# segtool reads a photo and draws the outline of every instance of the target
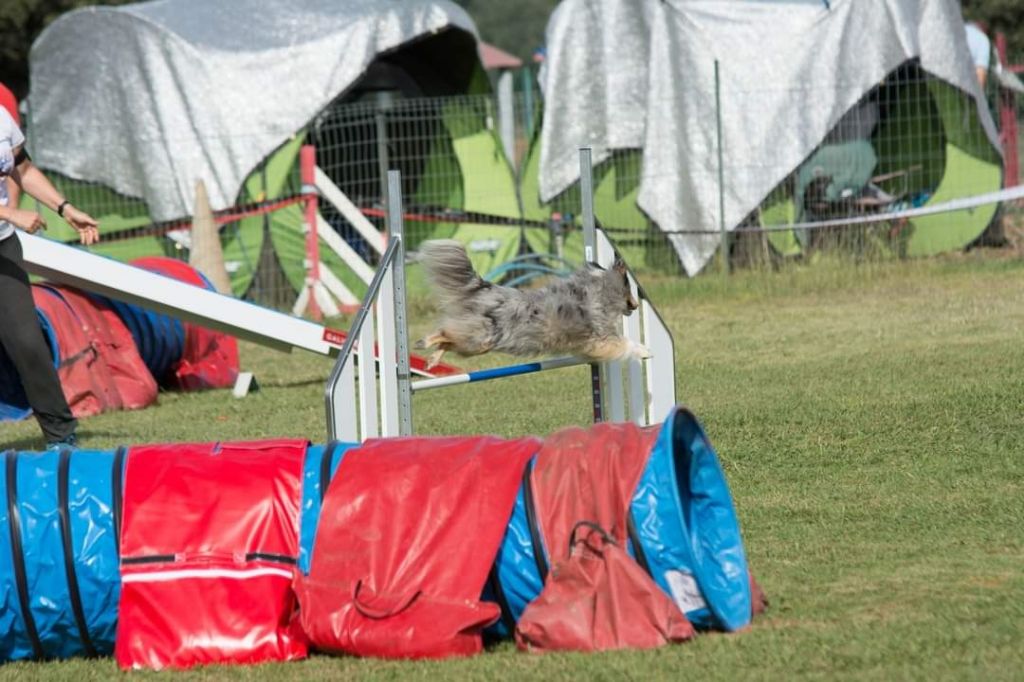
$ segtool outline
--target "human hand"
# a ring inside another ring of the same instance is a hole
[[[38,212],[20,209],[11,209],[8,216],[7,221],[24,231],[28,233],[33,234],[41,229],[46,229],[46,222]]]
[[[63,217],[68,224],[79,233],[80,242],[87,246],[98,242],[100,240],[97,221],[84,212],[69,204],[65,206]]]

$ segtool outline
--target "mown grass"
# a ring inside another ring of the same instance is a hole
[[[771,610],[748,631],[731,636],[707,635],[685,645],[655,651],[537,657],[518,653],[506,643],[475,659],[443,662],[388,662],[316,656],[303,663],[199,670],[179,676],[251,679],[463,679],[524,678],[548,680],[684,678],[717,679],[1020,679],[1024,666],[1024,416],[1024,261],[971,255],[957,258],[860,266],[827,264],[775,273],[737,273],[730,277],[647,281],[647,288],[674,329],[678,356],[677,395],[700,416],[729,476],[753,569],[771,598]],[[283,436],[324,437],[322,383],[330,363],[308,355],[287,356],[245,344],[242,364],[256,372],[263,390],[239,402],[223,391],[194,395],[162,394],[158,408],[89,418],[81,429],[88,446],[103,447],[125,442],[232,439]],[[578,368],[422,395],[415,399],[416,427],[422,433],[542,434],[588,420],[587,372]],[[42,676],[76,680],[116,675],[112,660],[4,665],[0,677]],[[0,441],[20,447],[37,447],[34,424],[0,426]],[[414,332],[425,328],[427,307],[421,299],[413,306]]]

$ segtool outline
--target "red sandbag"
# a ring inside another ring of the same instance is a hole
[[[237,340],[227,334],[185,322],[183,326],[185,331],[185,348],[181,358],[172,369],[172,387],[184,391],[231,387],[236,380],[239,370],[239,358]],[[199,272],[183,261],[161,257],[148,257],[132,260],[132,265],[207,289],[213,288]]]
[[[184,668],[199,664],[228,663],[244,664],[299,659],[307,654],[306,642],[293,620],[295,601],[291,587],[296,571],[302,470],[307,441],[281,440],[245,443],[157,445],[131,448],[127,460],[121,538],[121,593],[115,655],[120,668]]]
[[[547,547],[554,557],[563,557],[553,566],[540,597],[526,608],[517,625],[516,638],[519,648],[534,651],[648,648],[693,637],[692,625],[654,581],[623,551],[627,540],[630,503],[660,429],[640,428],[631,423],[615,424],[603,423],[588,429],[572,428],[559,431],[546,439],[530,476],[538,522]],[[588,534],[585,545],[578,548],[573,533],[581,521],[601,530],[597,540]]]
[[[536,653],[548,651],[596,651],[626,648],[641,649],[654,648],[668,643],[685,641],[695,635],[694,629],[685,616],[617,542],[596,524],[581,522],[574,530],[568,557],[554,564],[542,594],[527,606],[518,623],[515,635],[518,648]]]
[[[302,626],[313,645],[323,650],[365,656],[408,658],[436,658],[477,653],[482,650],[481,631],[500,617],[499,606],[479,599],[507,525],[526,463],[539,447],[537,439],[503,440],[483,437],[375,439],[347,453],[326,494],[314,546],[310,576],[297,582]]]
[[[137,350],[133,337],[116,312],[111,307],[75,288],[59,285],[49,285],[60,294],[75,313],[85,333],[102,362],[103,369],[95,367],[94,371],[104,371],[106,379],[116,391],[121,409],[129,410],[145,408],[157,402],[158,387]]]
[[[67,401],[75,417],[84,417],[122,408],[122,402],[93,338],[88,334],[78,316],[58,290],[48,286],[32,284],[32,294],[36,308],[44,314],[56,336],[59,353],[58,375]]]

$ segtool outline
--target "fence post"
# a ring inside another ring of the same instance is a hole
[[[1015,93],[1008,88],[998,87],[998,98],[1000,110],[1000,131],[1003,145],[1004,161],[1004,187],[1016,187],[1019,181],[1018,131],[1017,126]],[[997,57],[1004,69],[1010,67],[1007,56],[1007,43],[1005,33],[997,32],[995,37]]]
[[[580,174],[580,183],[581,193],[585,267],[589,264],[597,264],[598,259],[597,248],[592,169],[592,154],[590,148],[581,148],[579,152]],[[601,366],[595,363],[591,365],[591,380],[592,400],[594,423],[604,422],[604,416],[602,372]]]
[[[718,165],[719,202],[720,240],[719,253],[721,266],[723,274],[728,275],[729,271],[729,236],[726,228],[724,212],[724,178],[723,155],[723,145],[719,67],[719,62],[716,58],[714,62],[714,72],[716,119],[716,130]]]
[[[514,76],[510,70],[504,70],[499,77],[497,83],[499,130],[507,161],[514,172],[518,165],[515,150],[515,118],[514,95]]]
[[[375,99],[375,122],[376,144],[381,191],[381,201],[384,208],[389,206],[388,192],[390,160],[388,150],[388,139],[385,112],[391,108],[392,101],[390,93],[378,92]]]
[[[319,322],[323,316],[317,297],[318,290],[320,286],[320,267],[318,232],[317,225],[318,203],[315,182],[315,148],[311,145],[303,145],[300,150],[300,171],[302,187],[302,192],[306,195],[304,216],[306,225],[306,257],[308,263],[306,287],[308,292],[307,308],[312,317]]]

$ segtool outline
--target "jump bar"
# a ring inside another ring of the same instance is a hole
[[[578,357],[570,356],[531,363],[527,363],[481,370],[460,374],[417,381],[410,384],[413,392],[438,388],[455,385],[521,375],[573,366],[591,364],[591,361]]]

